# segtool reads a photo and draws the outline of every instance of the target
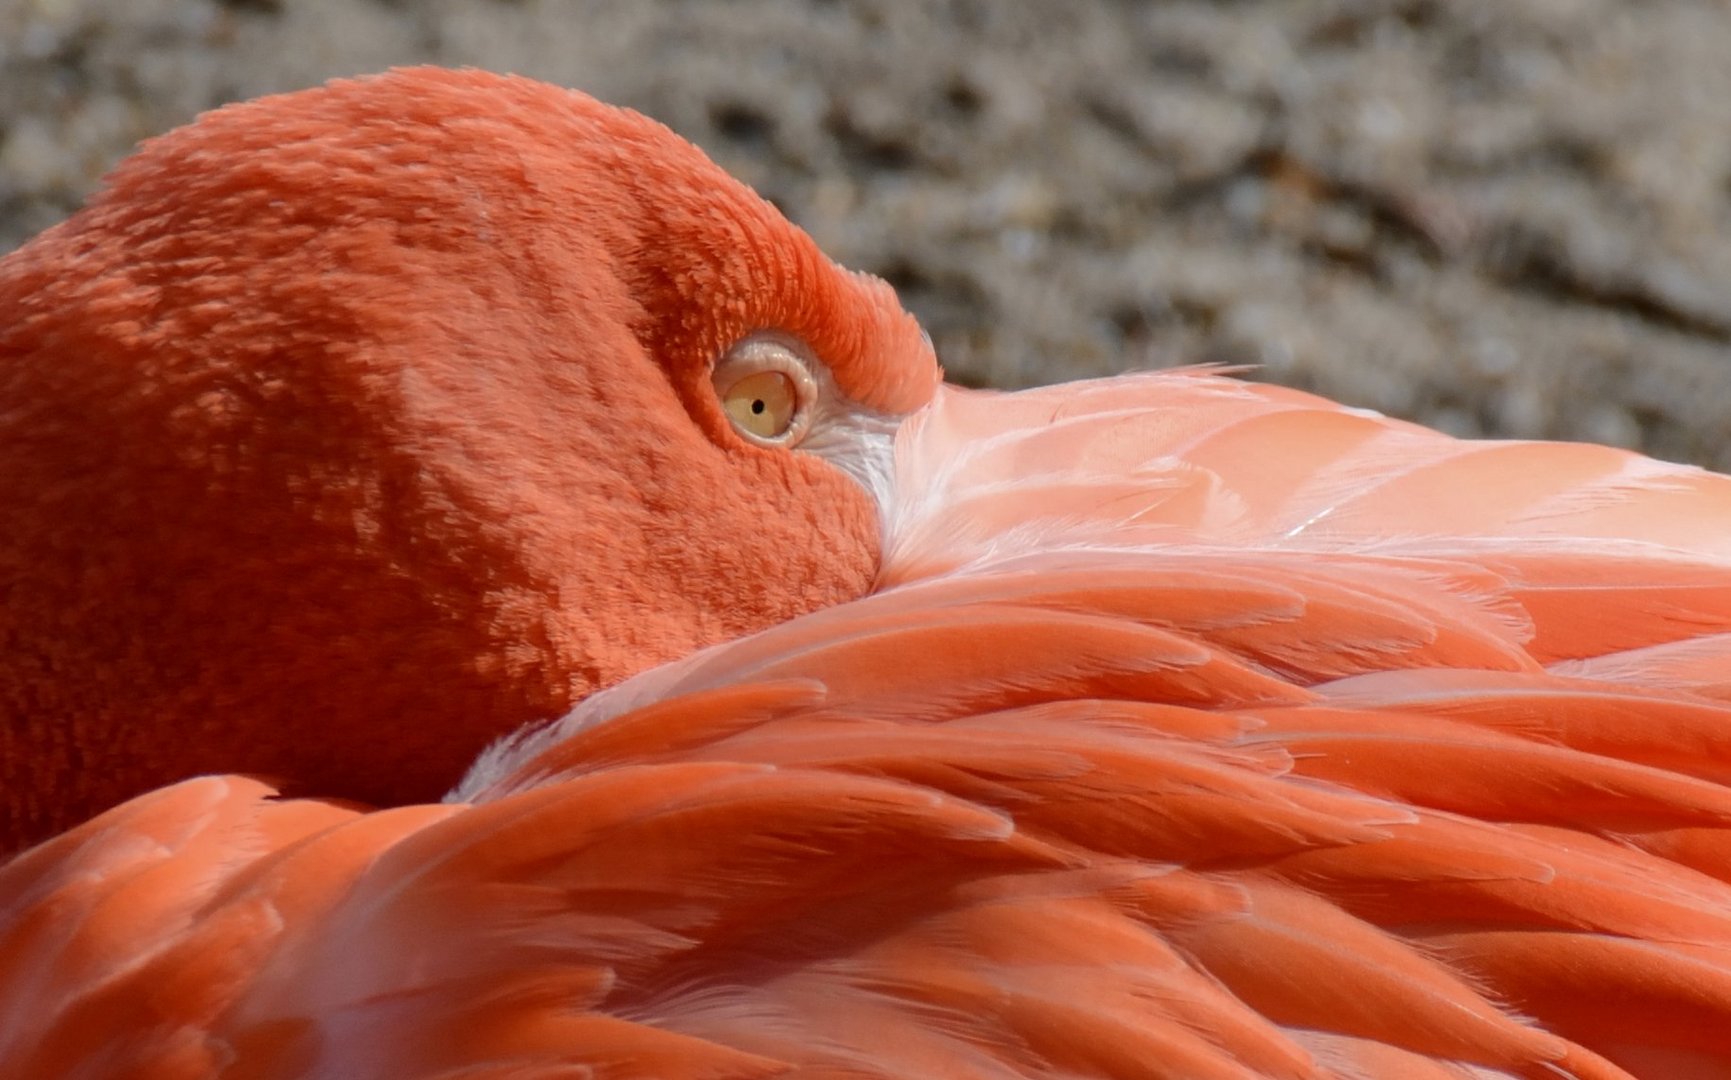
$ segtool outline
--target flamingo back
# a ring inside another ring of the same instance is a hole
[[[1704,1078],[1731,1074],[1731,479],[1598,447],[1465,442],[1298,394],[1186,370],[1006,395],[951,391],[902,431],[879,591],[647,673],[489,751],[448,805],[376,813],[276,799],[253,781],[199,779],[136,801],[0,869],[0,1000],[20,1003],[0,1026],[0,1058],[18,1075],[285,1077],[975,1077]]]

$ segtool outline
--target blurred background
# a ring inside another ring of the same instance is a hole
[[[1462,433],[1593,439],[1731,470],[1731,5],[1719,0],[768,0],[428,0],[0,0],[0,252],[68,214],[133,143],[220,103],[411,62],[485,66],[571,85],[662,118],[777,203],[841,262],[888,277],[929,328],[953,379],[1012,387],[1138,367],[1203,362],[1259,365],[1254,374]]]

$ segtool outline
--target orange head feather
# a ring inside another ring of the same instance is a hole
[[[0,724],[0,845],[30,841],[147,787],[206,770],[277,775],[305,791],[389,803],[436,798],[487,741],[652,665],[865,591],[878,561],[877,509],[862,487],[819,457],[739,439],[716,400],[709,370],[730,345],[762,329],[798,339],[861,410],[905,414],[932,395],[938,374],[929,345],[883,283],[842,271],[772,208],[662,126],[571,91],[486,73],[413,69],[226,108],[146,145],[81,213],[0,263]]]

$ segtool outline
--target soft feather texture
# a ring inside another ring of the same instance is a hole
[[[455,804],[370,814],[271,799],[256,783],[201,779],[134,802],[0,870],[0,1000],[12,1003],[0,1055],[15,1075],[323,1077],[878,1077],[1709,1078],[1731,1073],[1731,704],[1723,693],[1731,638],[1731,480],[1599,448],[1465,443],[1295,393],[1180,371],[1006,396],[948,390],[902,432],[881,591],[639,676],[487,755]]]
[[[804,343],[852,409],[868,419],[904,413],[929,399],[938,376],[929,344],[883,283],[840,270],[771,207],[657,123],[566,90],[482,73],[418,69],[230,107],[145,145],[83,212],[0,262],[0,853],[159,784],[207,771],[267,773],[309,793],[395,803],[438,798],[488,741],[650,666],[866,591],[877,562],[878,507],[845,473],[814,456],[753,448],[733,435],[709,385],[712,363],[744,335],[769,329]]]

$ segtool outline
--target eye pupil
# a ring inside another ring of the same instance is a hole
[[[751,405],[751,411],[755,414],[762,414],[766,408],[766,403],[761,399],[755,399]]]

